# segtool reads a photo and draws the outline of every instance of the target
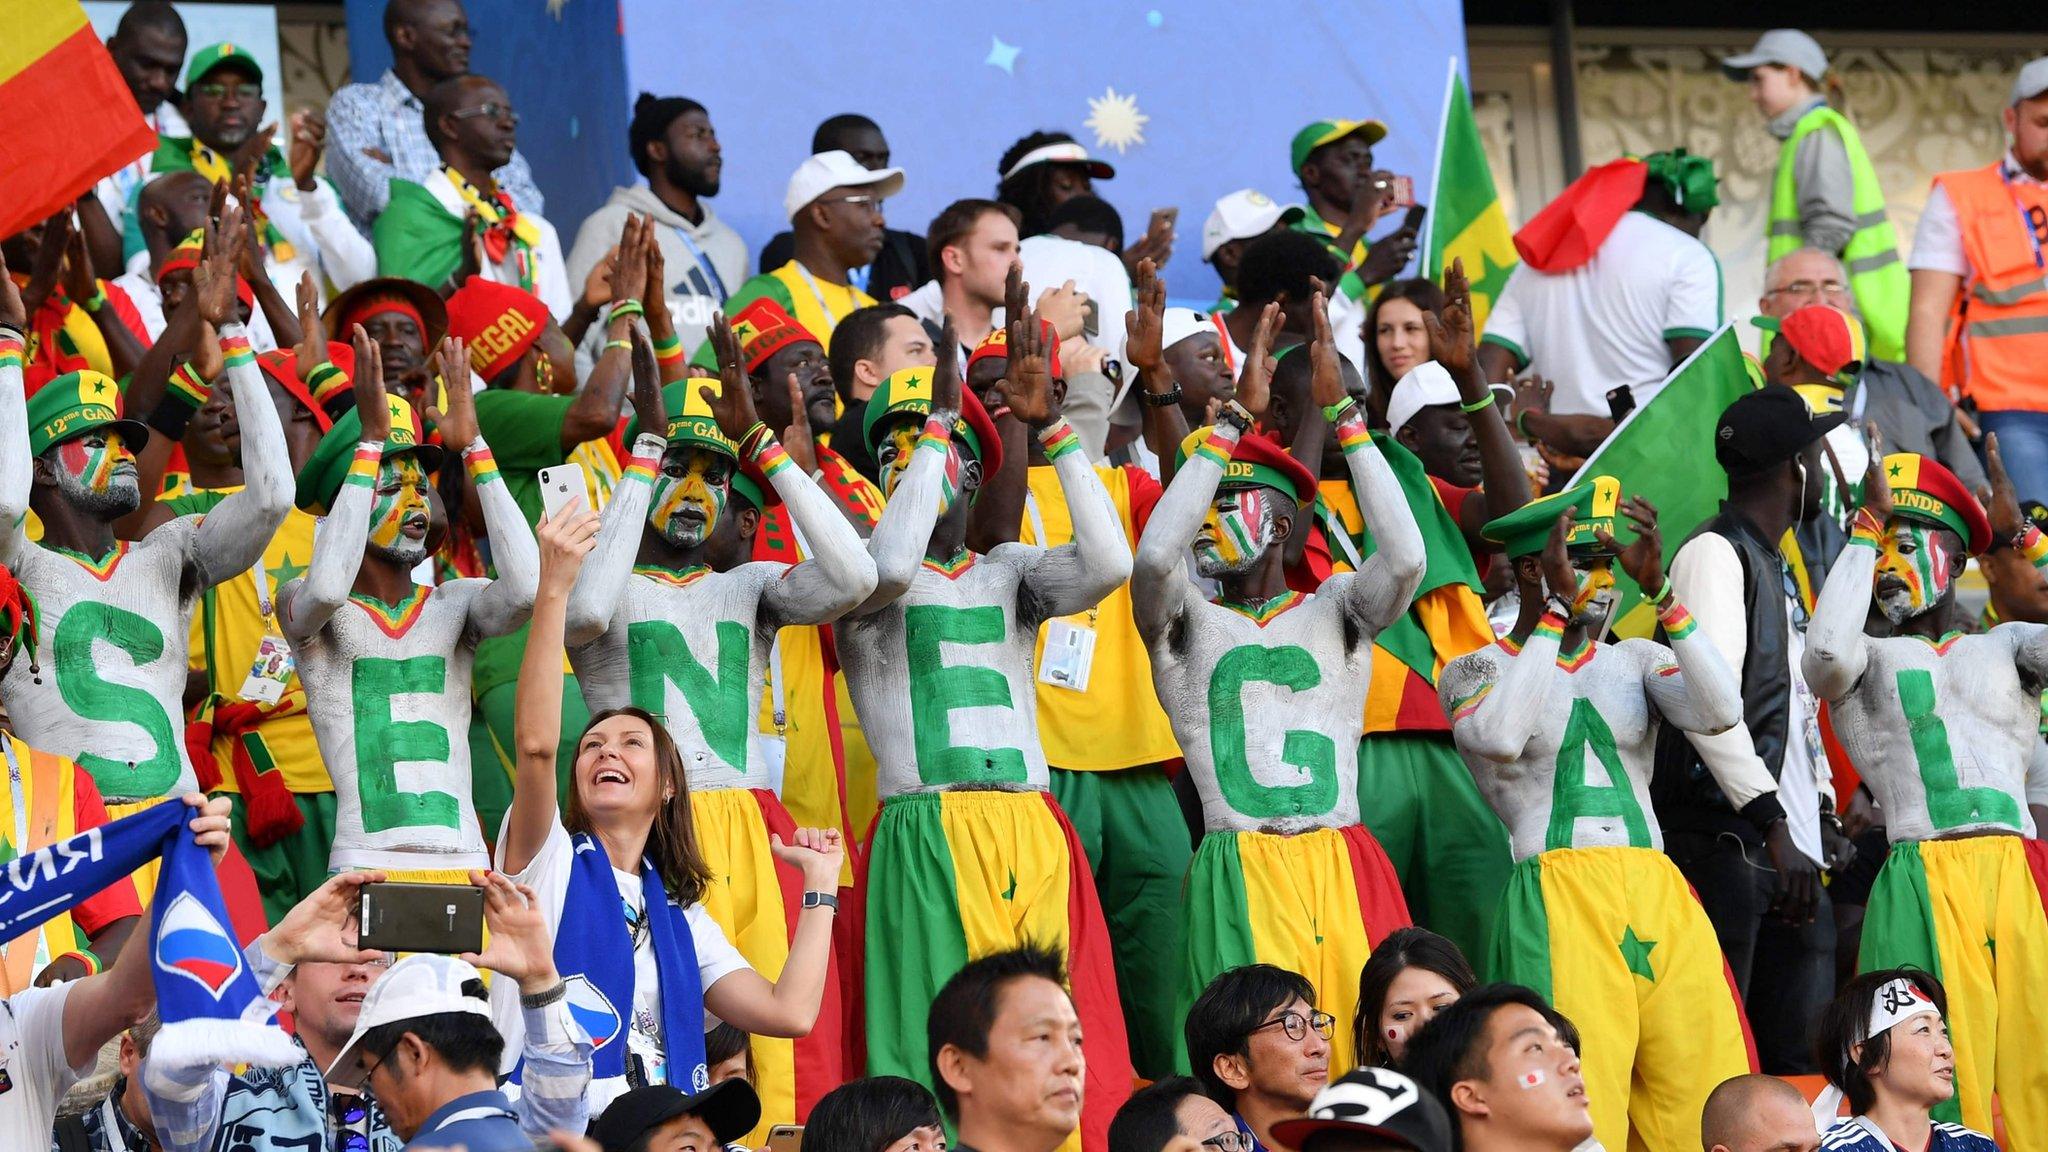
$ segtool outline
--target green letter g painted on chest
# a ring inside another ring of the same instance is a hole
[[[994,668],[946,665],[941,646],[999,644],[1008,638],[1002,608],[991,605],[964,609],[941,605],[907,606],[904,620],[915,750],[922,782],[935,785],[971,782],[1026,782],[1030,776],[1022,752],[1014,748],[992,748],[954,743],[949,713],[956,710],[985,707],[1014,708],[1006,677]]]
[[[1312,656],[1300,646],[1243,645],[1223,654],[1213,670],[1208,694],[1211,752],[1221,793],[1234,811],[1252,818],[1326,815],[1334,808],[1339,794],[1336,747],[1328,735],[1292,728],[1284,733],[1281,762],[1306,772],[1308,778],[1300,784],[1277,786],[1262,785],[1254,776],[1248,752],[1243,690],[1247,683],[1270,683],[1299,693],[1321,684],[1321,673]]]
[[[1546,851],[1573,847],[1575,821],[1580,818],[1605,818],[1622,820],[1631,847],[1652,848],[1650,828],[1621,762],[1611,730],[1588,699],[1575,696],[1558,753],[1553,782],[1552,810],[1545,843]],[[1609,780],[1605,786],[1590,785],[1586,778],[1586,762],[1589,755],[1597,760]]]
[[[447,762],[451,750],[448,729],[431,721],[394,719],[392,703],[395,696],[440,694],[445,686],[446,664],[444,657],[422,655],[400,660],[360,657],[351,666],[357,782],[364,832],[375,833],[410,827],[460,827],[458,801],[453,794],[430,790],[415,792],[399,790],[395,768],[402,762]]]
[[[166,642],[160,628],[145,617],[102,602],[80,602],[67,609],[53,636],[56,684],[63,702],[83,720],[136,725],[147,735],[153,748],[149,756],[133,763],[108,757],[89,749],[79,751],[74,760],[91,774],[103,795],[121,798],[144,798],[164,795],[176,785],[181,768],[177,741],[165,703],[141,688],[103,679],[94,656],[94,641],[102,641],[124,652],[138,668],[163,657]]]
[[[2007,792],[1991,787],[1961,787],[1944,723],[1938,715],[1932,675],[1925,669],[1904,669],[1895,674],[1898,693],[1925,793],[1930,821],[1937,831],[1969,824],[1996,822],[2015,829],[2023,827],[2017,802]]]
[[[657,716],[668,716],[667,686],[672,683],[678,688],[709,749],[729,767],[743,772],[746,767],[752,713],[747,706],[750,639],[746,626],[736,621],[719,621],[715,627],[717,646],[716,676],[693,655],[679,628],[667,620],[646,620],[629,623],[626,636],[633,704]]]

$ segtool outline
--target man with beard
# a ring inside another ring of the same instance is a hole
[[[418,406],[433,399],[427,392],[431,377],[429,353],[448,332],[448,313],[442,297],[424,284],[402,278],[378,277],[359,283],[335,296],[322,315],[322,324],[328,333],[344,334],[362,326],[378,350],[384,376],[390,387]],[[346,380],[341,380],[329,391],[315,395],[324,405],[332,399],[337,409],[345,409],[352,397]]]
[[[851,270],[852,283],[878,301],[889,302],[900,300],[932,277],[924,236],[896,229],[885,229],[882,247],[869,265]],[[847,152],[861,167],[876,171],[890,167],[891,148],[880,127],[872,119],[857,113],[840,113],[823,120],[814,131],[811,146],[813,154],[836,150]],[[792,257],[793,234],[786,230],[773,236],[761,250],[759,266],[765,270],[781,267]]]
[[[2048,670],[2048,627],[2010,622],[1970,636],[1954,589],[1969,557],[2000,543],[2048,567],[2048,538],[2022,514],[1994,435],[1985,438],[1992,496],[1990,517],[1952,473],[1931,458],[1908,453],[1883,456],[1879,433],[1871,426],[1872,458],[1849,540],[1818,598],[1802,665],[1818,698],[1830,702],[1833,727],[1885,816],[1892,848],[1871,889],[1858,968],[1867,971],[1910,965],[1942,974],[1956,1046],[1955,1099],[1935,1110],[1935,1117],[1989,1130],[1991,1094],[1998,1092],[2011,1132],[2039,1134],[2048,1120],[2048,1100],[2036,1088],[2048,1074],[2048,1057],[2030,998],[2048,977],[2048,919],[2044,919],[2032,815],[2029,770],[2040,757],[2039,708]],[[1884,639],[1866,636],[1865,624],[1873,599],[1894,633]]]
[[[1522,611],[1510,636],[1450,663],[1438,685],[1457,743],[1486,798],[1507,825],[1516,861],[1495,924],[1487,970],[1496,978],[1530,986],[1584,1030],[1586,1092],[1602,1146],[1690,1147],[1711,1086],[1753,1069],[1739,1002],[1710,922],[1663,848],[1648,794],[1658,727],[1665,721],[1690,732],[1719,733],[1741,719],[1741,701],[1735,677],[1671,591],[1663,572],[1655,508],[1637,497],[1621,502],[1619,482],[1604,475],[1525,505],[1485,526],[1515,569]],[[1641,640],[1596,644],[1614,600],[1612,567],[1617,561],[1655,605],[1672,646]],[[1762,769],[1739,765],[1715,773],[1722,788],[1741,802],[1770,793],[1775,784]],[[1637,533],[1625,550],[1611,534],[1618,507]]]
[[[411,573],[427,555],[432,521],[428,475],[443,463],[443,447],[422,442],[411,405],[384,390],[380,356],[360,327],[354,332],[356,406],[324,435],[299,477],[297,503],[302,510],[325,517],[305,574],[278,589],[276,615],[296,662],[316,738],[337,796],[330,869],[385,868],[419,880],[460,883],[470,869],[490,866],[473,803],[470,759],[471,673],[479,641],[517,630],[530,610],[538,579],[538,547],[478,428],[469,389],[444,389],[445,410],[428,410],[446,445],[458,445],[487,525],[497,579],[459,579],[433,586],[415,584]],[[437,350],[443,373],[462,380],[469,353],[460,340],[448,339]]]
[[[558,233],[535,207],[526,207],[496,181],[495,173],[515,154],[519,116],[502,87],[485,76],[465,75],[443,80],[427,91],[423,104],[427,135],[441,160],[438,166],[414,180],[392,178],[390,200],[373,227],[377,275],[405,277],[446,292],[475,276],[528,291],[540,298],[557,321],[567,323],[573,303]]]
[[[669,308],[684,354],[694,353],[704,342],[713,314],[746,278],[747,252],[744,240],[705,203],[719,192],[722,167],[721,148],[707,112],[699,102],[680,96],[660,97],[642,92],[635,103],[628,137],[633,162],[647,184],[616,187],[605,204],[582,221],[568,256],[569,282],[582,285],[613,248],[627,218],[637,212],[658,224],[655,234],[669,278]],[[633,291],[614,291],[613,296],[632,296]]]
[[[797,825],[776,795],[768,758],[752,735],[777,634],[784,626],[827,624],[866,599],[874,586],[874,565],[854,528],[757,418],[736,332],[716,316],[710,338],[721,365],[721,380],[686,379],[661,390],[652,348],[643,335],[634,342],[633,455],[569,602],[565,641],[591,714],[632,705],[662,719],[686,767],[689,807],[705,862],[720,882],[707,888],[703,905],[751,966],[779,973],[787,960],[803,889],[800,871],[771,864],[770,835],[792,842]],[[766,1124],[791,1124],[842,1079],[843,1036],[828,1025],[799,1041],[755,1037],[753,1066]],[[810,549],[800,563],[744,563],[762,512],[780,502]],[[828,972],[824,1022],[838,1018],[836,982]]]
[[[1249,433],[1268,408],[1271,366],[1266,351],[1279,323],[1279,307],[1269,303],[1261,316],[1235,399],[1222,405],[1215,425],[1190,435],[1180,447],[1172,483],[1154,509],[1140,542],[1131,587],[1137,627],[1150,653],[1153,681],[1201,799],[1205,834],[1187,871],[1186,954],[1179,977],[1182,1005],[1189,1005],[1223,971],[1249,963],[1269,963],[1303,975],[1316,990],[1314,1001],[1343,1019],[1353,1016],[1359,968],[1380,937],[1410,921],[1393,867],[1360,819],[1357,779],[1349,752],[1357,746],[1372,667],[1372,638],[1405,612],[1424,568],[1423,542],[1393,470],[1366,434],[1363,409],[1347,396],[1326,324],[1307,353],[1313,360],[1313,399],[1331,422],[1377,550],[1355,573],[1331,577],[1310,597],[1286,587],[1286,543],[1316,492],[1315,476],[1270,438]],[[1218,597],[1206,600],[1182,568],[1192,538],[1197,576],[1218,584]],[[1348,1032],[1335,1040],[1332,1064],[1352,1064]]]
[[[0,446],[0,559],[37,601],[42,621],[39,644],[0,679],[0,695],[18,735],[35,747],[73,758],[91,773],[116,818],[170,793],[192,791],[197,780],[181,734],[190,619],[201,592],[248,570],[289,511],[290,466],[280,425],[242,325],[234,321],[236,249],[209,229],[206,256],[195,275],[199,314],[217,334],[224,370],[244,418],[241,445],[245,487],[205,516],[177,517],[133,543],[116,539],[113,523],[141,506],[134,453],[150,435],[144,425],[122,416],[120,387],[92,370],[59,375],[25,403],[21,389],[22,331],[27,315],[11,279],[0,269]],[[42,540],[32,545],[23,531],[24,516],[32,509],[43,527]],[[231,235],[240,224],[232,209],[221,223]]]
[[[393,61],[374,83],[344,85],[330,100],[326,117],[333,144],[328,167],[355,222],[366,231],[388,203],[392,178],[422,183],[442,162],[428,132],[423,99],[437,83],[469,73],[471,29],[460,0],[386,0],[382,27]],[[492,173],[499,187],[523,210],[542,214],[546,206],[527,162],[516,150]]]
[[[769,297],[805,327],[829,353],[833,330],[856,309],[877,303],[853,282],[853,270],[869,266],[883,243],[885,223],[882,201],[903,189],[903,171],[895,168],[868,170],[843,151],[828,151],[812,155],[800,165],[789,181],[784,204],[794,237],[791,261],[745,280],[726,301],[726,310],[732,314],[759,297]],[[694,365],[707,368],[716,362],[708,343],[691,358]]]

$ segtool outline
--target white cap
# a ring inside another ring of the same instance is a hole
[[[2013,86],[2010,104],[2015,105],[2048,93],[2048,55],[2032,60],[2022,67]]]
[[[793,222],[798,213],[834,187],[874,187],[876,195],[885,199],[901,190],[905,178],[901,169],[892,167],[869,171],[844,150],[831,150],[813,155],[805,160],[790,178],[785,195],[786,217]]]
[[[1091,156],[1083,145],[1072,141],[1062,141],[1045,145],[1028,152],[1001,175],[1000,179],[1006,181],[1025,169],[1038,164],[1071,164],[1085,166],[1091,179],[1112,179],[1116,170],[1107,163]]]
[[[1816,84],[1828,73],[1827,54],[1809,34],[1796,29],[1773,29],[1764,33],[1749,52],[1723,58],[1722,70],[1730,79],[1745,80],[1752,69],[1763,64],[1776,64],[1795,68]]]
[[[470,1013],[490,1020],[488,1001],[462,993],[465,982],[482,982],[480,973],[473,965],[452,956],[421,953],[404,957],[376,980],[364,997],[354,1033],[324,1075],[330,1085],[347,1088],[359,1087],[363,1077],[358,1063],[365,1034],[383,1025],[450,1013]]]
[[[1172,347],[1186,339],[1204,332],[1215,332],[1215,327],[1209,314],[1182,307],[1168,307],[1163,311],[1161,346],[1162,350]]]
[[[1389,397],[1386,413],[1390,431],[1398,432],[1422,409],[1426,407],[1461,403],[1459,387],[1446,370],[1433,359],[1412,367],[1396,384]]]
[[[1205,222],[1202,235],[1202,260],[1210,262],[1218,248],[1229,241],[1260,236],[1282,222],[1290,223],[1303,217],[1304,210],[1298,206],[1282,207],[1257,189],[1242,189],[1219,199]]]

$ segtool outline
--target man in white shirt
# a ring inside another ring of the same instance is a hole
[[[1647,176],[1641,198],[1613,226],[1587,262],[1546,272],[1526,262],[1516,268],[1489,316],[1479,355],[1488,380],[1502,381],[1526,371],[1539,374],[1554,384],[1552,414],[1609,417],[1609,391],[1627,385],[1637,405],[1647,402],[1672,368],[1703,343],[1723,322],[1719,263],[1698,236],[1718,198],[1711,161],[1677,151],[1646,157]]]

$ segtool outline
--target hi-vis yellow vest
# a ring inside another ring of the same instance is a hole
[[[1095,632],[1093,659],[1086,693],[1036,681],[1039,734],[1047,764],[1068,770],[1109,771],[1172,760],[1181,755],[1169,723],[1157,699],[1149,657],[1136,628],[1128,582],[1091,609],[1063,618],[1068,624]],[[1056,548],[1073,540],[1073,524],[1055,468],[1045,464],[1028,469],[1030,494],[1019,537],[1020,542]],[[1096,470],[1115,508],[1126,539],[1135,547],[1137,532],[1133,519],[1129,475],[1124,468],[1098,464]],[[1034,654],[1033,675],[1043,658],[1047,623],[1041,630]],[[1040,540],[1032,514],[1034,505],[1046,539]]]
[[[1802,116],[1781,149],[1771,198],[1767,259],[1774,261],[1803,246],[1794,173],[1795,157],[1802,140],[1815,131],[1832,128],[1842,139],[1851,167],[1853,186],[1852,208],[1855,230],[1839,256],[1847,268],[1851,292],[1869,333],[1872,355],[1882,360],[1904,359],[1904,334],[1910,298],[1910,276],[1899,255],[1897,235],[1888,217],[1884,196],[1868,156],[1852,123],[1833,109],[1820,104]]]

